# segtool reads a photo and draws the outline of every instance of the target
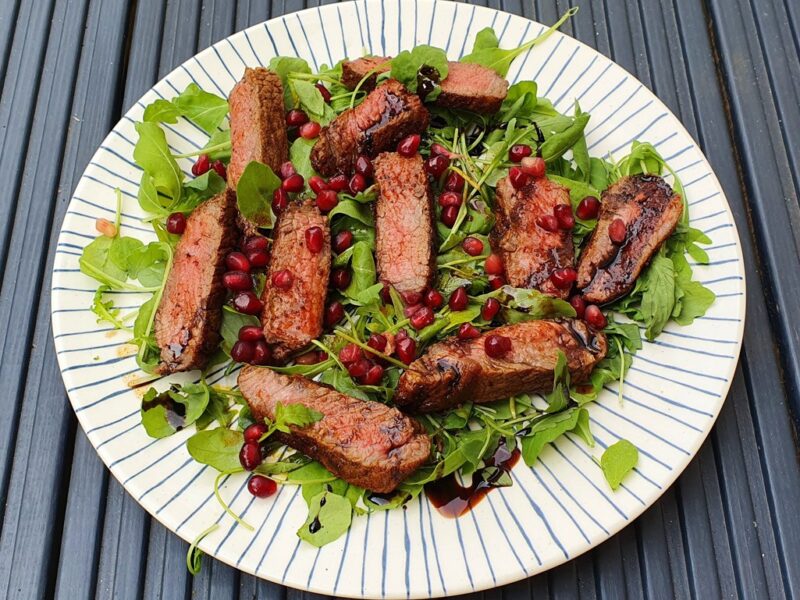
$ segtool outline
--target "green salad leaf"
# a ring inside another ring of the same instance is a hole
[[[418,88],[418,75],[422,67],[431,67],[438,72],[439,80],[443,81],[448,75],[448,62],[446,53],[442,50],[428,45],[419,45],[410,50],[404,50],[391,60],[391,77],[401,82],[412,92],[416,93]],[[426,100],[434,100],[441,91],[438,87],[426,96]]]
[[[187,440],[187,449],[191,457],[199,463],[208,465],[220,472],[225,473],[233,472],[241,469],[239,458],[239,453],[244,442],[244,437],[242,432],[221,427],[199,431]]]
[[[182,115],[201,127],[207,133],[212,134],[220,125],[228,114],[229,108],[227,100],[203,90],[196,83],[190,83],[180,95],[173,99],[172,103]]]
[[[280,179],[268,166],[252,160],[245,168],[237,184],[237,204],[241,215],[256,226],[266,228],[272,227],[275,217],[271,207],[273,192],[280,187],[281,183]]]
[[[627,475],[635,467],[638,462],[639,453],[635,445],[626,440],[622,439],[608,447],[603,453],[600,460],[600,465],[603,473],[612,490],[616,490]]]

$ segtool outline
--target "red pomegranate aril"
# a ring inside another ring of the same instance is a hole
[[[569,289],[577,278],[577,274],[574,269],[567,267],[568,268],[557,269],[550,275],[550,279],[555,287],[559,289]]]
[[[512,162],[519,163],[522,159],[531,155],[532,153],[532,149],[529,145],[521,144],[514,144],[509,150],[509,160]]]
[[[485,259],[484,269],[487,275],[502,275],[504,270],[502,260],[500,256],[496,254],[491,254]]]
[[[248,253],[247,257],[250,263],[253,268],[262,268],[266,267],[269,261],[269,253],[265,251],[254,251]]]
[[[546,173],[546,166],[545,161],[540,157],[536,156],[534,157],[526,157],[521,160],[521,170],[528,175],[535,178],[542,178]]]
[[[186,226],[186,219],[182,212],[176,212],[169,215],[166,221],[166,228],[169,233],[180,235],[184,233]]]
[[[364,385],[377,385],[381,380],[384,374],[384,370],[382,366],[377,364],[373,364],[361,380]]]
[[[608,228],[608,235],[612,242],[616,244],[622,244],[625,240],[627,236],[627,228],[624,221],[619,218],[615,218],[610,224]]]
[[[252,315],[259,314],[263,308],[263,304],[255,294],[251,291],[247,291],[238,293],[233,302],[234,308],[239,312]]]
[[[258,251],[266,252],[269,248],[269,241],[263,236],[258,235],[252,237],[247,240],[243,248],[244,253],[248,253]]]
[[[280,165],[279,170],[279,177],[283,180],[296,173],[296,169],[291,161],[285,161]]]
[[[291,192],[295,193],[303,191],[304,185],[304,178],[299,174],[295,173],[283,180],[282,185],[282,189],[287,192]]]
[[[326,103],[330,103],[331,99],[331,93],[323,84],[318,82],[314,85],[319,91],[323,98]]]
[[[416,353],[416,343],[411,337],[400,337],[400,333],[399,331],[395,338],[396,346],[395,353],[402,362],[409,365],[415,359]]]
[[[331,282],[334,288],[341,290],[345,290],[349,285],[351,281],[352,277],[350,270],[342,268],[344,269],[335,269],[331,274]]]
[[[469,300],[466,290],[462,287],[457,287],[451,294],[447,304],[452,311],[462,311],[467,308]]]
[[[318,253],[322,250],[324,243],[324,234],[322,228],[318,226],[309,227],[305,232],[305,241],[308,248],[312,253]]]
[[[262,461],[261,450],[259,444],[255,442],[245,442],[242,447],[239,454],[239,461],[243,468],[248,471],[252,471],[260,465]]]
[[[462,203],[462,197],[460,193],[450,191],[446,191],[441,194],[438,199],[438,203],[445,208],[450,207],[454,207],[458,208]]]
[[[302,138],[309,140],[315,139],[319,134],[321,130],[321,126],[318,122],[310,121],[302,125],[299,129],[299,133]]]
[[[350,179],[348,183],[348,188],[350,192],[354,195],[365,190],[367,186],[365,177],[359,173],[355,173]]]
[[[397,151],[401,156],[408,157],[414,156],[417,152],[421,141],[421,136],[418,134],[411,134],[400,141],[397,146]]]
[[[371,177],[374,171],[372,162],[368,156],[364,155],[359,155],[356,161],[354,169],[355,173],[359,174],[365,177]]]
[[[338,197],[337,192],[331,189],[326,189],[320,191],[316,196],[316,203],[318,207],[322,212],[326,213],[333,209],[338,203]]]
[[[501,358],[510,352],[512,346],[510,338],[497,334],[493,334],[486,337],[484,344],[485,353],[492,358]]]
[[[254,345],[252,342],[240,341],[235,342],[231,349],[231,357],[235,362],[244,363],[248,363],[252,360],[254,352]]]
[[[338,233],[334,238],[333,245],[333,249],[337,254],[341,253],[351,246],[353,242],[354,238],[352,232],[345,230]]]
[[[226,167],[222,161],[216,160],[211,165],[214,170],[223,180],[227,180],[227,174]]]
[[[98,232],[102,235],[108,238],[115,238],[117,235],[117,228],[115,224],[108,220],[104,218],[98,218],[95,223],[95,227]]]
[[[435,316],[431,308],[422,305],[410,318],[410,323],[415,330],[420,330],[434,322]]]
[[[349,189],[349,181],[347,177],[341,173],[330,178],[327,183],[328,188],[332,189],[338,192],[344,191]]]
[[[554,209],[554,214],[558,222],[559,228],[566,230],[571,230],[575,224],[575,219],[573,215],[571,205],[567,204],[558,204]]]
[[[287,191],[282,188],[277,188],[273,193],[272,209],[276,214],[280,214],[287,208],[289,201],[289,197]]]
[[[492,290],[496,290],[500,288],[505,285],[505,278],[501,275],[489,275],[489,284]]]
[[[364,354],[361,348],[357,345],[353,343],[349,343],[341,349],[339,353],[339,360],[346,365],[352,364],[364,358]]]
[[[408,331],[404,329],[400,329],[395,335],[395,343],[401,340],[409,337]]]
[[[253,356],[251,364],[258,365],[265,365],[271,360],[271,351],[265,340],[262,339],[255,342]]]
[[[244,430],[243,434],[245,443],[259,443],[260,437],[267,432],[268,428],[265,423],[253,423]]]
[[[580,201],[576,210],[576,215],[583,220],[589,220],[597,218],[600,207],[600,202],[595,196],[587,196]]]
[[[451,152],[447,148],[442,145],[438,143],[432,143],[430,150],[431,155],[439,155],[443,156],[447,158],[451,158]]]
[[[484,320],[491,322],[500,310],[501,306],[498,300],[494,298],[488,298],[485,303],[481,309],[481,315]]]
[[[293,281],[293,277],[290,271],[286,269],[278,271],[272,275],[271,282],[272,280],[272,285],[280,289],[285,290],[289,289],[292,285]]]
[[[586,306],[583,318],[588,324],[596,329],[601,329],[605,328],[607,324],[607,320],[605,316],[597,305],[592,304],[587,306]]]
[[[327,327],[331,327],[340,321],[344,316],[344,310],[343,306],[340,302],[336,301],[327,306],[325,312],[325,322]]]
[[[463,191],[465,182],[464,178],[458,173],[454,171],[451,171],[446,178],[444,187],[446,191],[461,192]]]
[[[444,299],[441,293],[438,290],[432,289],[427,291],[424,297],[424,301],[425,305],[434,310],[439,308],[444,304]]]
[[[200,154],[195,163],[191,166],[191,171],[194,176],[200,176],[206,173],[211,167],[211,163],[210,158],[208,154]]]
[[[223,285],[228,289],[234,291],[245,291],[253,288],[253,284],[252,277],[247,273],[240,271],[229,271],[223,274]]]
[[[250,272],[251,266],[247,258],[242,252],[230,252],[226,257],[226,269],[233,271],[240,271],[248,273]]]
[[[569,302],[570,304],[576,312],[577,318],[584,318],[585,311],[586,307],[586,301],[579,295],[575,295],[570,298]]]
[[[420,292],[410,292],[402,292],[401,295],[403,301],[406,306],[413,306],[417,305],[421,303],[424,295]]]
[[[314,193],[318,193],[323,190],[328,189],[328,185],[326,181],[321,177],[317,175],[314,175],[309,178],[309,186]]]
[[[263,338],[263,332],[261,327],[256,325],[246,325],[241,327],[238,333],[238,339],[241,341],[251,342],[255,342]]]
[[[272,496],[277,490],[277,483],[273,480],[262,475],[252,475],[247,483],[248,490],[254,497],[265,498]]]
[[[512,185],[515,189],[520,189],[527,183],[529,179],[529,175],[522,170],[521,168],[517,167],[512,167],[509,171],[509,180]]]
[[[450,164],[450,159],[441,154],[433,154],[424,162],[424,170],[429,174],[435,178],[439,177],[446,171]]]
[[[463,323],[459,328],[457,335],[459,339],[465,340],[470,339],[474,339],[480,336],[480,332],[475,326],[470,323]]]
[[[309,351],[295,358],[295,364],[302,365],[310,365],[317,364],[320,360],[320,353],[317,351]]]
[[[546,215],[541,215],[536,218],[536,224],[540,227],[546,231],[550,232],[554,232],[558,231],[559,227],[558,219],[554,215],[550,214],[544,214]]]
[[[404,316],[408,318],[412,317],[419,309],[423,307],[423,305],[418,303],[416,304],[408,304],[404,307],[403,312]]]
[[[362,359],[358,361],[353,363],[348,366],[348,373],[352,378],[356,379],[360,379],[364,377],[372,366],[374,364],[367,359]]]
[[[384,352],[387,346],[388,341],[385,335],[378,333],[372,333],[367,342],[368,346],[379,352]]]
[[[305,112],[301,110],[297,109],[292,109],[287,113],[286,118],[286,122],[287,126],[292,127],[298,127],[308,122],[309,118]]]
[[[459,207],[455,206],[447,206],[442,210],[440,219],[442,223],[448,227],[452,227],[456,222],[459,210]]]
[[[472,236],[467,236],[462,243],[462,248],[468,255],[473,256],[479,256],[484,250],[484,245],[482,241]]]

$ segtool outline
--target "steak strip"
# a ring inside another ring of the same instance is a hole
[[[453,337],[434,344],[401,375],[392,401],[405,411],[420,412],[434,412],[451,408],[466,402],[487,403],[523,393],[538,393],[552,390],[555,367],[559,349],[565,353],[572,383],[581,383],[587,379],[595,365],[606,356],[607,340],[604,334],[590,329],[583,321],[567,319],[558,321],[532,321],[499,327],[474,339],[464,340]],[[512,349],[502,358],[490,358],[485,351],[485,340],[490,335],[502,335],[511,339]]]
[[[286,405],[299,403],[322,414],[322,419],[306,427],[290,426],[291,434],[276,433],[282,442],[319,461],[333,474],[354,485],[379,493],[389,493],[429,458],[431,441],[419,424],[396,409],[377,402],[359,400],[342,394],[331,388],[297,375],[291,376],[277,373],[267,368],[245,366],[239,374],[238,383],[254,417],[259,421],[266,418],[274,419],[278,402]]]

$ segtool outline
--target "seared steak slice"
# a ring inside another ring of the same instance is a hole
[[[225,257],[233,249],[238,237],[236,200],[234,192],[228,189],[217,196],[199,205],[187,219],[186,228],[175,249],[173,262],[154,321],[155,338],[161,350],[161,362],[156,370],[162,374],[203,368],[219,343],[223,304],[226,293],[222,280],[225,269]]]
[[[267,368],[245,366],[239,374],[238,385],[256,419],[274,418],[278,401],[284,405],[299,403],[322,414],[323,418],[315,423],[301,428],[292,426],[290,434],[278,433],[281,441],[320,462],[335,475],[354,485],[379,493],[390,493],[407,477],[426,461],[430,452],[431,440],[419,424],[396,409],[377,402],[359,400],[342,394],[335,390],[300,376],[290,376],[277,373]]]
[[[392,400],[404,410],[423,412],[441,411],[469,401],[483,403],[502,399],[519,394],[551,391],[553,384],[555,367],[559,349],[565,353],[572,383],[585,381],[596,364],[605,357],[608,341],[603,333],[593,331],[583,321],[569,319],[558,321],[531,321],[500,327],[471,340],[463,340],[453,337],[434,344],[402,374]],[[485,351],[485,340],[490,335],[502,335],[511,339],[512,348],[507,355],[499,359],[489,357]]]
[[[609,303],[628,293],[633,287],[636,280],[653,255],[674,231],[681,217],[683,208],[682,200],[661,177],[654,175],[637,175],[622,178],[603,192],[597,225],[579,259],[577,286],[583,289],[583,296],[587,302],[599,304]],[[623,244],[616,244],[609,238],[609,227],[615,219],[620,219],[626,224],[627,236]]]
[[[421,133],[428,127],[429,115],[418,96],[409,93],[397,80],[389,80],[370,93],[361,104],[341,114],[328,126],[323,128],[311,154],[313,168],[322,175],[329,176],[339,173],[350,173],[359,154],[375,157],[381,152],[392,148],[404,137],[413,133]]]
[[[229,96],[231,141],[231,157],[227,170],[227,180],[234,190],[241,175],[248,163],[253,161],[261,162],[277,172],[281,164],[288,159],[288,144],[284,113],[283,88],[279,77],[274,73],[262,67],[246,68],[243,77],[234,87]]]
[[[327,217],[323,215],[311,200],[302,204],[292,203],[281,213],[274,231],[274,238],[271,257],[262,298],[264,309],[261,317],[266,343],[273,345],[273,357],[278,362],[283,362],[291,353],[304,347],[321,334],[323,326],[324,310],[331,263],[330,233]],[[306,246],[305,231],[315,225],[324,231],[324,243],[321,251],[315,254]],[[293,280],[289,289],[280,289],[272,285],[272,275],[283,270],[288,270]]]
[[[481,113],[493,113],[498,111],[506,97],[508,89],[508,82],[493,70],[481,65],[449,61],[448,66],[448,75],[440,84],[441,92],[434,102],[438,106],[468,110]],[[390,57],[363,57],[355,60],[343,62],[342,84],[353,90],[363,78],[369,76],[360,89],[369,90],[373,88],[378,74],[390,70]]]
[[[491,234],[491,242],[494,252],[500,255],[504,265],[506,281],[512,286],[522,288],[534,288],[550,296],[567,298],[569,291],[556,288],[550,277],[555,270],[574,266],[574,248],[571,230],[548,231],[537,224],[537,219],[545,215],[553,215],[555,207],[560,204],[570,205],[569,190],[545,178],[532,179],[520,189],[515,189],[507,177],[500,180],[496,187],[495,213],[496,224]]]
[[[434,231],[433,225],[434,211],[426,174],[423,169],[423,162],[420,154],[407,158],[393,152],[387,152],[378,156],[374,163],[374,176],[379,188],[379,196],[375,206],[376,226],[376,253],[378,274],[381,282],[393,286],[399,293],[422,292],[431,284],[435,274]]]

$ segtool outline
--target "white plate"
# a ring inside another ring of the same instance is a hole
[[[695,267],[695,276],[718,295],[707,315],[684,328],[671,323],[655,343],[646,343],[633,362],[620,405],[613,385],[589,408],[597,446],[590,450],[570,434],[545,450],[533,469],[520,463],[513,471],[514,486],[494,491],[471,512],[457,520],[442,518],[424,497],[403,509],[356,518],[347,536],[319,550],[301,542],[294,534],[305,518],[306,506],[296,487],[287,486],[271,499],[255,500],[246,492],[244,474],[228,478],[221,491],[235,510],[258,529],[254,535],[236,524],[212,497],[213,470],[191,461],[184,446],[189,430],[156,442],[140,427],[139,398],[125,383],[137,370],[134,358],[125,351],[126,335],[98,325],[89,309],[96,283],[78,271],[79,252],[95,235],[95,218],[114,218],[114,187],[124,192],[122,233],[152,239],[150,229],[137,222],[142,213],[135,198],[140,172],[132,160],[135,124],[147,104],[160,97],[171,98],[193,81],[208,90],[226,96],[246,66],[265,65],[275,54],[303,56],[313,66],[368,52],[388,56],[423,42],[446,48],[451,59],[468,52],[476,32],[488,25],[495,27],[503,47],[513,47],[543,31],[542,24],[487,8],[447,2],[395,0],[364,0],[310,9],[257,25],[219,42],[174,70],[130,109],[95,153],[73,196],[60,233],[52,286],[53,328],[58,357],[67,390],[81,424],[98,453],[127,491],[165,526],[190,542],[214,521],[221,526],[200,544],[205,552],[244,571],[285,585],[330,595],[399,598],[452,595],[513,582],[561,564],[600,543],[631,522],[667,489],[699,449],[715,420],[729,388],[739,354],[745,308],[745,282],[739,239],[725,196],[705,157],[675,116],[639,81],[607,58],[560,32],[513,63],[509,80],[536,79],[540,92],[566,112],[576,97],[591,116],[587,137],[592,155],[623,155],[634,138],[651,141],[682,177],[694,225],[711,235],[710,265]],[[640,464],[618,492],[611,492],[592,458],[620,438],[630,439],[641,451]],[[206,135],[184,120],[165,129],[174,152],[186,152],[205,143]],[[144,300],[141,294],[114,294],[117,305],[134,308]],[[191,161],[181,159],[180,166],[188,173]]]

